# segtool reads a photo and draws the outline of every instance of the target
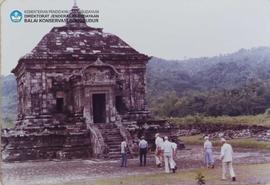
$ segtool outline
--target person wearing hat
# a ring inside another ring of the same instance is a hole
[[[148,147],[148,142],[146,141],[144,136],[142,136],[140,141],[139,144],[140,161],[140,166],[144,165],[145,167],[146,165],[146,159]]]
[[[170,173],[170,168],[173,169],[174,169],[175,161],[174,163],[173,156],[173,149],[171,141],[170,143],[167,136],[164,137],[165,140],[163,146],[164,161],[165,171],[166,173]]]
[[[231,145],[227,143],[225,139],[223,138],[221,138],[221,143],[222,143],[220,159],[222,160],[222,180],[225,180],[226,178],[226,172],[228,167],[229,169],[229,170],[232,181],[236,181],[235,173],[233,167],[232,160],[233,162],[233,150]]]
[[[159,133],[156,133],[155,136],[156,139],[155,140],[156,149],[155,154],[156,163],[157,167],[161,167],[162,161],[162,149],[164,141],[163,140],[160,136]]]
[[[209,141],[209,137],[207,136],[205,136],[204,141],[205,139],[204,146],[204,159],[206,167],[209,168],[209,167],[214,168],[214,164],[213,151],[212,152],[213,148],[211,141]]]

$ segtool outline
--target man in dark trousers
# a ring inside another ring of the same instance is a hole
[[[127,143],[124,139],[121,143],[120,148],[121,146],[121,167],[127,167]]]
[[[142,165],[146,166],[146,159],[148,147],[148,142],[146,141],[144,136],[142,136],[140,141],[139,144],[140,160],[140,166],[142,166]]]

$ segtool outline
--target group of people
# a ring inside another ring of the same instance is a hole
[[[227,168],[229,168],[229,172],[232,179],[232,181],[236,181],[235,173],[234,171],[232,161],[233,163],[233,150],[231,145],[227,143],[226,139],[222,138],[221,139],[221,143],[222,143],[220,155],[220,159],[222,162],[222,180],[226,180],[226,176]],[[214,167],[213,146],[211,141],[210,141],[208,136],[207,136],[203,139],[205,139],[204,146],[204,156],[205,164],[207,168],[214,168]]]
[[[145,139],[143,135],[139,143],[140,162],[140,166],[146,166],[146,157],[148,149],[148,143]],[[127,167],[127,154],[128,150],[127,143],[124,139],[121,143],[121,167]]]
[[[145,139],[144,136],[142,136],[140,141],[139,144],[140,163],[140,166],[146,166],[146,162],[148,147],[148,143]],[[121,167],[127,167],[127,158],[128,148],[127,143],[124,139],[121,143]]]
[[[155,143],[156,147],[155,154],[156,163],[157,167],[161,167],[162,165],[163,160],[164,160],[165,172],[169,173],[171,170],[174,174],[177,168],[175,160],[177,155],[176,156],[177,150],[177,145],[173,140],[169,141],[169,139],[166,135],[163,140],[160,136],[158,132],[155,136]],[[144,136],[142,136],[140,141],[139,142],[138,146],[139,148],[139,152],[140,166],[146,166],[146,161],[148,149],[148,142],[146,141]],[[121,143],[121,167],[127,167],[127,154],[128,150],[127,143],[124,139]]]
[[[158,132],[155,136],[156,139],[155,140],[156,149],[155,154],[156,163],[157,167],[161,167],[163,159],[164,159],[164,163],[165,171],[166,173],[170,173],[171,170],[174,174],[177,169],[176,162],[175,162],[177,154],[177,145],[174,140],[169,141],[169,139],[166,135],[163,140],[160,136]]]
[[[177,166],[175,161],[177,156],[177,145],[174,139],[169,140],[167,136],[162,138],[158,132],[155,136],[155,146],[156,144],[155,153],[155,159],[157,167],[159,168],[163,166],[163,160],[164,164],[165,172],[168,173],[172,172],[175,173],[177,169]],[[229,172],[232,179],[232,181],[236,181],[235,173],[233,167],[232,163],[233,157],[233,150],[231,145],[227,143],[226,139],[221,138],[221,144],[222,142],[220,158],[222,162],[222,179],[225,180],[226,176],[227,168],[229,168]],[[205,164],[207,168],[214,168],[213,146],[208,136],[206,136],[203,148],[204,148],[204,158]],[[139,149],[140,161],[140,166],[146,166],[146,160],[148,148],[148,144],[143,135],[140,140],[138,145]],[[127,167],[127,145],[126,141],[121,141],[121,167]]]

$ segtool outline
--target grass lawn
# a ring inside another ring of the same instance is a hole
[[[264,184],[264,185],[270,182],[269,172],[270,170],[270,164],[257,164],[255,165],[239,165],[235,166],[235,170],[237,175],[237,182],[234,183],[229,180],[225,181],[220,181],[221,170],[220,168],[212,169],[197,169],[181,171],[175,174],[167,174],[161,173],[155,174],[141,175],[127,176],[111,178],[107,178],[96,180],[90,181],[78,182],[59,184],[54,185],[196,185],[196,181],[195,179],[200,171],[205,178],[206,184],[217,185],[227,185],[232,184],[237,185],[241,184],[241,185]]]
[[[241,139],[235,139],[227,141],[234,147],[241,148],[248,148],[265,149],[270,149],[270,142],[262,141],[258,141],[254,138],[245,138]],[[202,145],[204,141],[202,135],[195,135],[193,136],[188,136],[180,137],[180,138],[185,144],[194,145]],[[212,140],[213,145],[216,146],[220,146],[220,141],[218,140]]]
[[[230,116],[209,117],[205,116],[199,116],[201,115],[195,116],[190,116],[175,118],[168,118],[171,122],[179,125],[198,124],[205,124],[207,125],[212,124],[216,124],[235,125],[239,125],[239,124],[251,126],[255,125],[260,126],[270,127],[270,116],[265,114],[261,114],[259,115],[239,116],[232,117]]]

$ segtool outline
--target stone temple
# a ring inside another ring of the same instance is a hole
[[[61,27],[55,27],[43,37],[36,47],[28,54],[19,59],[17,66],[11,71],[16,75],[18,96],[18,116],[14,129],[2,132],[2,157],[4,161],[14,161],[56,159],[60,160],[77,158],[106,157],[112,158],[120,155],[118,147],[121,140],[125,139],[130,142],[131,135],[124,125],[125,121],[130,123],[145,119],[150,115],[145,103],[146,83],[146,65],[150,57],[138,52],[121,39],[115,35],[103,32],[102,28],[94,28],[87,25],[84,17],[75,3],[69,14],[65,25]]]

